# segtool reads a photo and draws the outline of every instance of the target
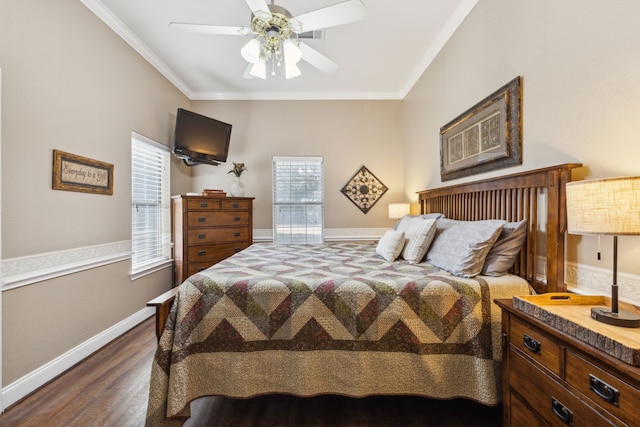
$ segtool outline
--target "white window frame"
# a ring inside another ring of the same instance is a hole
[[[324,242],[324,175],[323,156],[274,156],[272,161],[273,173],[273,242],[287,244],[318,244]],[[306,180],[305,176],[296,176],[290,175],[286,182],[278,180],[278,168],[289,168],[298,163],[302,167],[307,165],[319,172],[319,176],[314,175],[313,180],[319,180],[319,190],[316,185],[309,187],[309,193],[291,193],[290,179],[299,182]],[[305,211],[305,219],[300,222],[301,215],[295,216],[295,210]],[[279,221],[283,213],[288,217],[287,221]],[[283,185],[285,185],[285,191],[283,194]]]
[[[171,243],[170,181],[170,155],[168,147],[133,131],[131,138],[132,222],[132,240],[131,281],[168,267],[172,266]],[[136,220],[136,214],[139,214],[142,204],[152,208],[146,213],[151,215],[143,216],[141,222]],[[153,205],[160,211],[153,212]],[[145,194],[143,194],[142,186],[146,188]],[[142,238],[146,233],[147,242]]]

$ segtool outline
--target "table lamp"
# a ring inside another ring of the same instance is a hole
[[[640,235],[640,177],[622,177],[571,182],[566,184],[567,217],[568,233],[573,234],[613,235],[613,281],[611,289],[611,308],[605,307],[592,307],[590,316],[597,321],[613,325],[627,327],[640,327],[640,315],[618,309],[617,258],[618,235]]]
[[[410,203],[392,203],[388,205],[389,219],[395,219],[397,220],[410,213]]]

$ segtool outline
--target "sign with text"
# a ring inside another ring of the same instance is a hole
[[[85,192],[100,194],[113,195],[113,165],[106,163],[64,152],[57,150],[53,150],[53,189],[59,190]]]

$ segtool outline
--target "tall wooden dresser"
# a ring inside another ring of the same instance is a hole
[[[213,197],[180,195],[172,197],[172,209],[173,215],[172,230],[174,257],[174,286],[179,285],[188,277],[215,264],[244,249],[251,245],[253,241],[252,233],[253,229],[252,210],[253,198],[243,197]]]
[[[529,426],[640,426],[640,367],[622,361],[589,344],[555,328],[515,308],[512,300],[494,300],[503,311],[503,390],[504,426]],[[622,334],[633,334],[638,335],[638,331],[614,326]],[[611,343],[611,337],[604,333],[599,335],[599,343]]]

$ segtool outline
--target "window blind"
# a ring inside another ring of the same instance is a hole
[[[322,243],[324,239],[323,209],[324,205],[323,178],[323,157],[273,157],[273,234],[275,243]]]
[[[170,209],[169,177],[169,148],[134,132],[132,132],[132,233],[132,274],[152,268],[171,260]]]

